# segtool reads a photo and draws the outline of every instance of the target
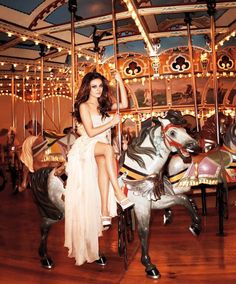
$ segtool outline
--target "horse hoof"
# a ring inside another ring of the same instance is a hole
[[[107,264],[107,260],[105,256],[101,256],[98,260],[94,261],[99,265],[104,266]]]
[[[41,258],[41,263],[42,267],[48,269],[52,269],[54,266],[54,264],[51,258],[43,258],[42,260]]]
[[[156,267],[154,268],[150,269],[152,270],[146,271],[146,273],[148,278],[154,279],[158,279],[162,276],[161,275],[157,268]]]
[[[191,226],[190,225],[189,229],[191,233],[195,236],[199,236],[201,232],[201,229],[197,227]]]
[[[18,186],[16,186],[12,194],[15,195],[17,195],[19,192]]]
[[[165,215],[163,215],[163,223],[164,225],[168,225],[172,223],[172,217],[168,216],[168,217]]]

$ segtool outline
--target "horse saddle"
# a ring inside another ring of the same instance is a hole
[[[222,181],[224,174],[225,168],[230,164],[232,159],[231,155],[227,152],[222,150],[213,150],[209,152],[201,154],[193,158],[193,162],[185,173],[182,179],[179,181],[178,186],[182,187],[185,186],[195,186],[200,184],[204,184],[215,185]]]

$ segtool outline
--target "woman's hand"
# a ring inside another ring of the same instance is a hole
[[[122,83],[123,81],[119,72],[116,70],[115,73],[115,78],[118,83]]]
[[[111,121],[112,125],[112,127],[118,124],[119,124],[120,120],[120,114],[116,113],[113,117]]]

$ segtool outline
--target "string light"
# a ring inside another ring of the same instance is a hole
[[[236,33],[234,30],[233,32],[232,32],[228,35],[226,35],[215,47],[217,51],[219,45],[222,46],[224,45],[225,41],[228,41],[232,38],[230,37],[235,37]]]
[[[124,0],[124,2],[126,5],[135,23],[139,30],[139,31],[143,38],[148,50],[150,54],[152,54],[154,53],[154,49],[153,48],[152,43],[149,38],[144,28],[144,27],[141,22],[142,21],[132,0]]]

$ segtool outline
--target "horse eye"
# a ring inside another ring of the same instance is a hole
[[[175,132],[176,131],[172,130],[171,129],[170,134],[171,137],[175,137]]]

